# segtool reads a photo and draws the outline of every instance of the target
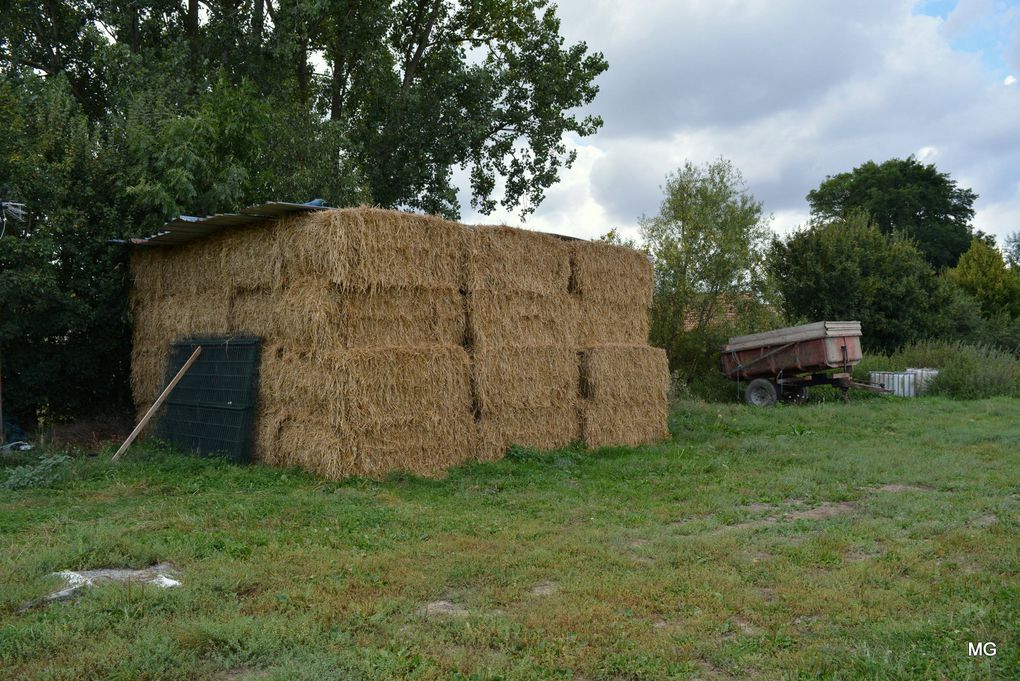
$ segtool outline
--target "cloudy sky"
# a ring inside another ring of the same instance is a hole
[[[700,164],[725,156],[743,172],[748,190],[764,203],[778,232],[788,231],[807,220],[806,194],[828,175],[846,171],[863,162],[911,155],[936,165],[979,194],[975,227],[1000,236],[1020,229],[1020,0],[639,0],[559,0],[563,33],[569,42],[583,40],[606,55],[610,68],[598,81],[602,90],[590,109],[603,117],[606,125],[592,138],[568,140],[578,152],[577,161],[523,226],[583,237],[595,237],[613,228],[636,234],[638,216],[657,212],[664,176],[688,159]],[[522,224],[517,215],[479,216],[466,209],[464,221]]]

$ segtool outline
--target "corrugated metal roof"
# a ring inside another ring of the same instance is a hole
[[[132,238],[125,240],[111,240],[111,243],[127,244],[141,246],[171,246],[183,244],[214,233],[226,228],[246,226],[267,220],[278,219],[289,214],[307,211],[328,210],[330,207],[313,203],[296,203],[272,201],[242,209],[238,213],[218,214],[203,217],[182,215],[164,224],[160,231],[147,237]],[[566,241],[581,241],[578,237],[541,232]]]
[[[203,217],[181,216],[164,224],[160,231],[147,237],[128,239],[127,243],[142,246],[166,246],[179,245],[201,237],[215,233],[225,228],[250,225],[269,219],[277,219],[291,213],[329,209],[326,206],[284,202],[268,202],[246,208],[237,213],[212,215]]]

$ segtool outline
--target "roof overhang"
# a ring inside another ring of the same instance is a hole
[[[226,228],[241,227],[269,220],[277,219],[294,213],[325,210],[330,207],[320,205],[284,202],[267,202],[262,204],[246,208],[237,213],[219,214],[204,217],[186,216],[182,215],[164,224],[160,231],[147,237],[113,240],[114,243],[124,243],[137,246],[172,246],[184,244],[198,238],[204,237]]]

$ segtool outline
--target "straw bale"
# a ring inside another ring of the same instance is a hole
[[[467,287],[469,291],[490,290],[554,295],[568,292],[570,277],[570,253],[565,241],[552,236],[532,231],[505,227],[478,227],[466,229],[465,234],[468,254],[467,259]]]
[[[570,243],[572,275],[571,285],[572,291],[585,301],[646,308],[650,305],[653,285],[652,267],[645,253],[631,248],[599,242],[579,241]]]
[[[232,330],[254,333],[273,342],[283,342],[294,348],[329,351],[351,348],[407,347],[462,344],[465,336],[465,316],[463,299],[457,289],[390,289],[368,292],[347,292],[332,284],[303,277],[281,292],[251,291],[234,293],[231,311]]]
[[[133,401],[136,407],[146,404],[151,404],[164,386],[167,353],[138,347],[132,349],[131,368],[131,385]]]
[[[616,445],[635,445],[663,440],[669,434],[666,426],[667,410],[666,400],[662,398],[643,403],[618,403],[612,400],[584,401],[581,406],[581,438],[586,446],[593,447]]]
[[[217,249],[217,268],[222,279],[220,285],[224,285],[235,291],[277,290],[287,283],[283,277],[283,262],[278,236],[286,226],[270,221],[242,227],[222,230],[208,245]]]
[[[434,217],[364,207],[358,208],[315,212],[296,218],[279,234],[279,246],[286,276],[321,276],[347,290],[370,291],[388,288],[460,288],[463,283],[464,257],[464,237],[460,224]]]
[[[577,354],[572,347],[558,346],[533,346],[529,347],[507,346],[475,352],[474,357],[474,382],[477,404],[484,414],[507,407],[523,408],[553,407],[571,403],[578,394],[579,372]]]
[[[574,297],[573,303],[575,308],[576,330],[576,342],[579,347],[589,347],[610,344],[647,344],[650,320],[646,307],[636,305],[587,301],[579,297]]]
[[[568,294],[546,295],[516,291],[483,290],[472,291],[466,298],[467,312],[467,336],[474,348],[497,347],[512,345],[574,345],[576,341],[577,313],[578,309]]]
[[[286,465],[283,460],[283,454],[280,447],[282,427],[287,418],[286,412],[259,394],[258,407],[255,415],[253,445],[253,458],[269,465]]]
[[[129,259],[133,285],[132,294],[143,298],[163,296],[169,292],[168,287],[167,275],[170,270],[168,266],[169,254],[169,249],[160,247],[134,248]]]
[[[426,476],[438,476],[451,466],[474,459],[476,448],[476,427],[471,411],[464,409],[419,416],[400,422],[388,419],[345,433],[351,443],[356,454],[356,475],[378,477],[395,470],[403,470]]]
[[[349,443],[327,424],[313,418],[299,418],[290,417],[280,420],[276,435],[275,452],[273,459],[274,465],[297,466],[326,477],[338,479],[356,474],[355,455]],[[272,433],[273,423],[263,426],[269,431],[268,436]]]
[[[580,433],[576,399],[567,399],[561,404],[544,407],[501,407],[483,412],[478,423],[478,458],[482,460],[497,460],[502,458],[512,445],[542,449],[553,449],[569,445],[579,439]]]
[[[441,347],[370,349],[313,354],[294,352],[272,346],[263,353],[259,389],[273,403],[296,415],[318,418],[336,428],[359,428],[366,424],[400,423],[429,414],[471,413],[471,392],[470,363],[466,352],[460,347]]]
[[[659,403],[666,399],[669,380],[668,365],[665,351],[659,348],[644,346],[613,345],[591,348],[580,352],[580,381],[582,397],[593,400],[609,400],[616,404],[643,404],[649,402]]]

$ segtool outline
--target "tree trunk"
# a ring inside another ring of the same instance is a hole
[[[193,40],[197,36],[199,19],[199,4],[198,0],[188,0],[188,5],[186,21],[186,31],[189,37]]]
[[[253,0],[252,31],[256,45],[261,45],[263,37],[264,13],[264,0]]]
[[[299,41],[299,45],[296,62],[296,76],[298,83],[299,100],[303,103],[307,102],[309,94],[309,85],[310,77],[307,58],[308,52],[308,40],[303,38]]]
[[[345,60],[335,61],[334,61],[332,70],[331,93],[330,120],[339,120],[342,115],[342,111],[346,94],[348,79]]]

